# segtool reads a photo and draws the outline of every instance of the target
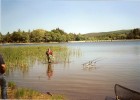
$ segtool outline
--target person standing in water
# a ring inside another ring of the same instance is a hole
[[[53,53],[51,49],[49,47],[48,50],[46,52],[48,63],[51,63],[51,59],[53,55]]]

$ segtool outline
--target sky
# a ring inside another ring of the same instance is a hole
[[[0,32],[3,34],[7,34],[7,32],[11,32],[16,31],[19,29],[26,31],[30,30],[31,31],[37,29],[43,29],[49,31],[53,29],[59,28],[63,30],[68,33],[81,33],[81,34],[93,32],[104,32],[118,30],[125,29],[129,29],[140,28],[140,1],[138,0],[1,0],[0,7],[1,19],[0,21],[1,25]]]

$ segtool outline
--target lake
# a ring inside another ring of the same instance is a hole
[[[49,65],[50,64],[40,62],[36,60],[34,64],[33,65],[29,67],[28,71],[23,73],[19,70],[18,69],[11,72],[7,76],[7,80],[9,81],[13,81],[20,87],[30,88],[44,93],[49,92],[53,94],[61,94],[65,96],[67,100],[104,100],[106,96],[108,96],[115,97],[114,86],[115,84],[119,84],[121,85],[140,92],[140,41],[117,41],[115,42],[95,42],[73,43],[69,43],[47,44],[40,44],[43,45],[53,45],[66,46],[71,49],[78,49],[80,52],[80,54],[76,56],[71,56],[70,58],[70,62],[66,63],[60,62],[62,63],[56,63]],[[85,67],[81,64],[94,60],[97,62],[91,67]],[[36,45],[40,45],[38,44],[28,44],[33,46]],[[16,45],[19,46],[27,46],[25,45]]]

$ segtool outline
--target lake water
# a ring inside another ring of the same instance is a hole
[[[119,84],[121,85],[140,92],[140,41],[130,41],[122,42],[116,41],[118,42],[100,42],[78,43],[71,43],[49,44],[42,44],[45,45],[57,45],[66,46],[70,48],[79,49],[80,53],[78,56],[74,56],[70,58],[70,62],[65,64],[64,63],[52,64],[51,65],[45,64],[41,62],[36,61],[33,66],[29,67],[28,71],[24,73],[18,70],[16,70],[10,73],[7,77],[8,81],[13,81],[20,87],[24,87],[33,89],[44,93],[49,92],[53,94],[61,94],[65,96],[66,100],[104,100],[106,96],[116,97],[115,96],[114,90],[114,86],[115,84]],[[97,61],[93,67],[91,68],[83,68],[82,64],[92,60],[95,60],[93,59],[97,59]]]

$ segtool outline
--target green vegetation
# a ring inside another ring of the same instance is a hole
[[[91,38],[89,39],[91,40],[115,40],[130,39],[140,39],[140,29],[138,28],[131,30],[122,30],[107,32],[94,33],[90,33],[84,35]]]
[[[69,63],[70,61],[70,57],[73,56],[80,56],[81,54],[79,49],[70,49],[64,46],[0,46],[0,52],[3,56],[7,66],[7,75],[10,71],[14,71],[15,68],[20,70],[24,73],[28,72],[30,66],[32,66],[35,62],[36,61],[43,63],[47,63],[46,51],[49,47],[53,52],[54,58],[54,63]]]
[[[37,91],[30,89],[22,88],[18,88],[14,82],[8,82],[8,90],[7,88],[8,99],[40,99],[55,100],[64,100],[64,96],[55,94],[50,95],[43,93],[41,93]]]
[[[54,29],[50,31],[48,31],[41,29],[33,30],[31,33],[30,29],[28,32],[22,31],[20,29],[17,31],[15,31],[11,33],[8,32],[6,35],[2,35],[0,32],[0,42],[3,43],[33,43],[48,42],[61,42],[74,41],[85,40],[85,37],[83,35],[79,34],[77,35],[73,33],[70,33],[68,34],[62,30],[58,28],[56,29]]]
[[[92,33],[85,34],[83,35],[79,33],[80,34],[71,33],[67,33],[62,30],[58,28],[56,29],[54,29],[50,31],[45,30],[41,29],[37,29],[32,31],[29,30],[28,32],[22,31],[20,29],[17,31],[15,31],[11,33],[8,32],[6,35],[2,35],[2,33],[0,33],[0,43],[32,43],[49,42],[60,42],[77,41],[87,41],[91,40],[89,41],[100,40],[112,40],[129,39],[140,39],[140,29],[138,28],[131,30],[121,30],[108,32]]]
[[[16,89],[16,84],[12,81],[10,82],[8,82],[8,87],[13,90],[14,89]]]

